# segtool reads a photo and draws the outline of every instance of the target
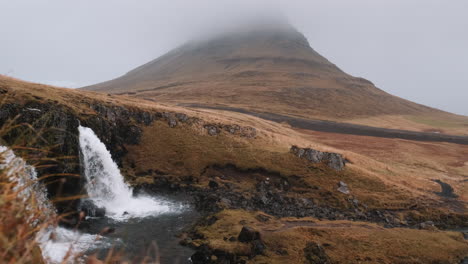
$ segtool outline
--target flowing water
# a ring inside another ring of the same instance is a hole
[[[96,206],[105,208],[108,217],[118,220],[124,220],[135,217],[139,218],[167,213],[176,213],[183,210],[183,206],[145,195],[133,196],[133,190],[126,183],[111,155],[104,145],[90,128],[80,126],[79,129],[80,137],[79,137],[84,175],[87,181],[86,188],[89,198]]]
[[[105,208],[105,217],[97,217],[88,218],[86,232],[93,234],[98,234],[104,229],[116,230],[106,236],[114,241],[113,249],[122,251],[124,259],[133,262],[140,262],[144,256],[154,259],[160,259],[162,263],[187,263],[190,256],[193,252],[187,248],[180,246],[175,235],[179,233],[183,227],[192,223],[199,215],[184,203],[184,197],[174,197],[170,199],[142,194],[134,195],[132,188],[127,185],[111,155],[104,145],[90,128],[79,126],[79,139],[82,158],[83,173],[86,179],[86,189],[90,200],[98,207]],[[102,247],[99,252],[101,256],[105,256],[110,248]],[[87,252],[92,254],[97,250],[93,249]]]
[[[87,217],[84,227],[79,230],[71,230],[63,227],[51,225],[39,232],[36,237],[46,262],[51,264],[60,263],[75,263],[78,255],[78,262],[84,262],[85,257],[94,254],[103,257],[112,249],[121,253],[121,258],[132,263],[140,263],[144,257],[150,257],[150,263],[190,263],[189,258],[193,251],[188,248],[180,246],[176,235],[185,227],[193,223],[200,216],[186,202],[185,197],[157,197],[144,194],[134,195],[132,188],[125,183],[120,171],[105,146],[94,133],[91,129],[79,126],[80,137],[81,163],[86,181],[87,200],[100,208],[105,208],[105,217]],[[33,194],[39,203],[42,210],[53,219],[56,214],[54,207],[48,199],[45,187],[38,182],[36,170],[22,159],[15,156],[13,152],[6,147],[0,146],[1,159],[0,170],[7,170],[10,180],[17,182],[20,189],[20,194],[26,200]],[[102,235],[103,229],[113,230],[107,234]],[[34,219],[30,219],[32,225],[37,224]]]
[[[46,223],[50,222],[51,224],[45,228],[36,235],[36,239],[39,243],[43,256],[48,263],[61,263],[67,254],[72,256],[96,246],[105,244],[105,239],[101,239],[98,235],[85,234],[52,225],[53,220],[56,216],[56,212],[51,202],[48,200],[46,188],[38,180],[37,173],[34,167],[27,164],[22,158],[15,156],[13,151],[4,146],[0,146],[0,157],[1,155],[0,170],[5,172],[10,181],[16,184],[15,188],[19,192],[18,194],[25,203],[29,203],[29,200],[32,196],[37,202],[37,208],[43,212],[44,217],[43,222]],[[27,219],[31,226],[36,226],[40,224],[37,219]],[[27,205],[26,211],[34,209]]]

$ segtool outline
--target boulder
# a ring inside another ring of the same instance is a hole
[[[104,217],[107,209],[96,206],[91,200],[82,200],[79,206],[79,210],[85,213],[86,216],[93,217]]]
[[[304,158],[313,163],[324,163],[331,168],[338,171],[343,170],[345,166],[345,161],[344,157],[340,154],[336,153],[322,152],[314,149],[306,148],[300,148],[296,146],[292,146],[290,150],[293,154],[300,158]]]
[[[180,113],[176,113],[175,116],[180,122],[186,122],[189,118],[186,114]]]
[[[350,192],[347,184],[341,181],[340,181],[338,185],[338,189],[337,190],[345,194],[350,194]]]
[[[176,127],[177,125],[177,121],[174,117],[170,116],[168,119],[168,125],[172,128]]]
[[[206,125],[204,126],[210,136],[215,136],[219,134],[220,132],[218,128],[216,126],[212,125]]]
[[[263,255],[266,249],[266,245],[260,240],[253,240],[251,244],[251,252],[253,256],[259,255]]]
[[[419,229],[426,230],[437,230],[437,229],[434,224],[435,223],[431,221],[427,221],[419,224]]]
[[[252,228],[245,226],[244,226],[239,234],[238,239],[239,242],[243,242],[246,243],[251,242],[255,240],[260,240],[260,233]]]

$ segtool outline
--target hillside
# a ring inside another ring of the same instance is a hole
[[[468,254],[468,245],[460,232],[447,232],[442,230],[467,225],[467,192],[468,145],[434,142],[428,143],[397,139],[383,139],[364,136],[348,136],[330,133],[303,131],[285,125],[238,113],[214,110],[184,108],[121,95],[113,95],[34,84],[0,76],[0,104],[1,144],[13,145],[17,151],[46,146],[52,147],[46,152],[39,152],[49,160],[54,155],[65,155],[77,164],[78,152],[75,147],[78,122],[93,129],[110,151],[128,182],[150,193],[185,193],[192,197],[194,205],[207,216],[181,236],[182,243],[196,249],[198,256],[215,256],[213,263],[222,263],[224,257],[244,259],[252,263],[304,263],[317,254],[334,262],[363,263],[408,263],[400,260],[402,256],[423,262],[455,263]],[[343,170],[335,171],[326,162],[315,163],[293,154],[290,150],[293,145],[343,155],[347,162]],[[262,233],[264,249],[260,254],[254,244],[231,241],[230,237],[236,237],[243,225],[249,225]],[[39,141],[21,140],[18,135],[30,133],[31,127],[4,129],[10,118],[19,124],[29,123],[38,133]],[[447,195],[435,180],[447,184],[453,189]],[[338,190],[341,181],[348,186],[350,193],[346,194]],[[428,224],[420,225],[426,221],[433,221],[440,230]],[[55,172],[79,173],[79,169],[72,170]],[[50,166],[44,166],[46,176]],[[389,244],[396,245],[387,250]]]
[[[205,40],[192,41],[146,64],[139,67],[116,79],[84,88],[84,89],[117,94],[124,94],[157,101],[184,104],[196,103],[201,105],[237,107],[257,111],[320,119],[346,120],[386,115],[410,115],[441,114],[442,112],[391,95],[375,87],[370,81],[348,75],[314,50],[304,36],[290,25],[284,24],[274,24],[270,26],[255,25],[209,38]]]

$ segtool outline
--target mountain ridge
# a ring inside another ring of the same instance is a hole
[[[342,120],[383,115],[414,115],[443,112],[439,110],[411,102],[387,93],[376,87],[368,80],[347,74],[313,49],[304,35],[290,25],[253,26],[249,29],[228,32],[208,39],[189,42],[171,51],[160,57],[130,71],[124,75],[112,80],[83,88],[83,89],[116,94],[125,94],[141,98],[176,104],[196,103],[205,105],[237,107],[259,112],[265,112],[331,120]]]

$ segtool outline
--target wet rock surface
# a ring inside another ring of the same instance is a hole
[[[293,154],[300,158],[305,159],[313,163],[323,163],[327,164],[331,168],[335,170],[339,171],[344,169],[346,163],[344,158],[341,154],[335,153],[323,152],[316,150],[308,148],[301,148],[296,146],[292,146],[290,150]]]
[[[15,117],[13,124],[23,124],[2,136],[8,145],[17,145],[49,151],[33,153],[38,158],[44,158],[48,160],[39,172],[41,174],[68,175],[47,178],[45,181],[50,197],[74,196],[83,194],[84,180],[78,177],[81,173],[79,157],[78,125],[82,125],[91,128],[105,145],[118,165],[122,167],[122,161],[127,152],[125,145],[139,144],[142,133],[142,126],[147,126],[158,120],[167,122],[168,126],[175,128],[182,124],[203,126],[208,127],[207,135],[217,135],[221,133],[226,133],[251,138],[255,137],[256,129],[235,125],[213,124],[204,125],[204,121],[195,117],[190,117],[183,113],[148,111],[135,108],[106,104],[96,101],[91,101],[84,103],[97,114],[76,113],[74,110],[55,101],[44,102],[44,98],[35,98],[39,101],[33,100],[24,104],[14,103],[7,103],[0,106],[0,124],[6,124]],[[60,202],[55,205],[60,212],[67,212],[77,210],[79,203],[78,199],[72,201]],[[62,157],[67,157],[65,161]]]
[[[105,208],[101,208],[97,206],[90,200],[86,200],[88,199],[84,200],[81,200],[78,210],[85,213],[85,216],[94,217],[104,217],[106,212]]]

